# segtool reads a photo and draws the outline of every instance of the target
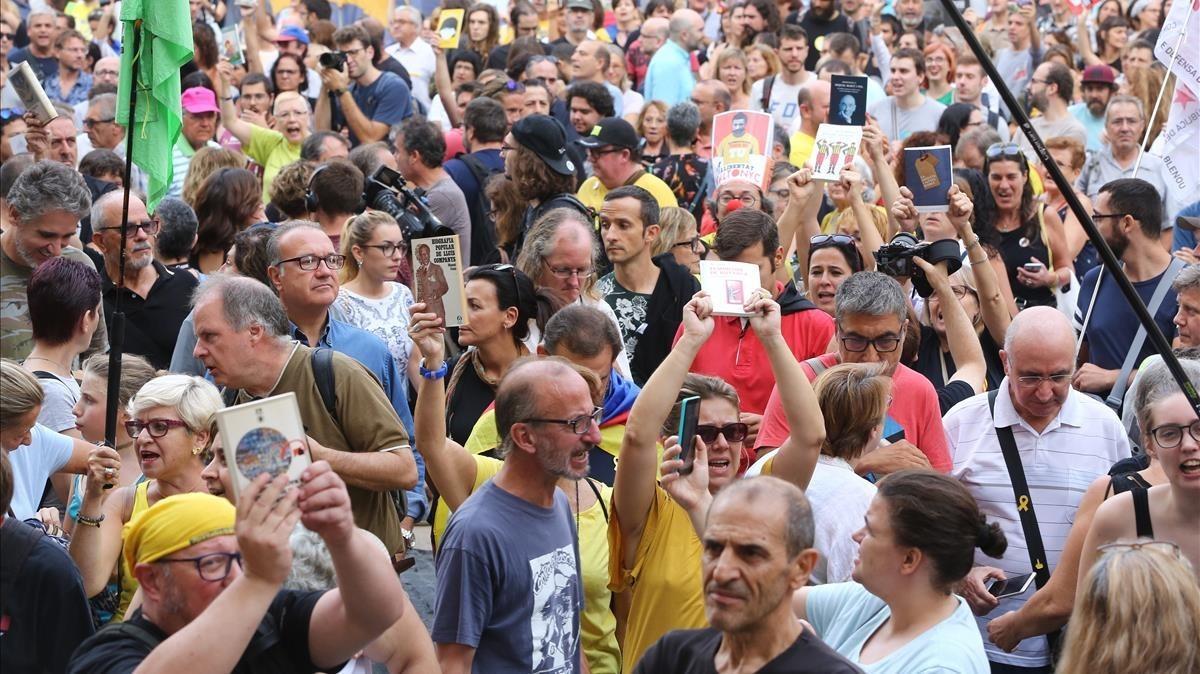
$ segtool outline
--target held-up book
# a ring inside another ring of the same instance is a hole
[[[286,473],[290,486],[298,485],[301,473],[312,463],[311,455],[295,395],[291,392],[217,411],[217,423],[233,488],[235,502],[257,476],[265,472],[273,477]]]
[[[811,156],[814,180],[829,181],[840,181],[842,168],[853,166],[853,161],[859,150],[863,134],[863,126],[845,126],[825,123],[819,125]]]
[[[905,148],[903,159],[905,166],[905,183],[913,195],[913,203],[919,213],[945,212],[949,211],[949,202],[948,191],[953,182],[951,146],[947,145],[937,146]]]
[[[426,310],[443,318],[445,327],[455,327],[467,324],[463,274],[464,270],[458,234],[412,240],[413,257],[412,264],[415,300],[426,304]]]
[[[770,113],[744,110],[737,110],[719,114],[714,117],[712,135],[712,159],[718,185],[736,179],[767,187],[769,180],[767,173],[769,157],[773,147],[774,124]]]
[[[752,293],[760,287],[761,281],[758,267],[752,264],[739,262],[701,260],[700,265],[701,289],[710,295],[714,315],[747,317],[752,315],[744,310],[744,305],[750,298]]]
[[[12,68],[8,75],[9,79],[25,110],[34,114],[38,120],[43,125],[56,118],[58,114],[55,108],[45,92],[35,73],[27,62],[21,62]]]
[[[465,9],[444,9],[440,12],[437,30],[439,41],[439,47],[443,49],[453,49],[458,47],[465,14]]]
[[[223,58],[229,61],[231,65],[237,66],[245,64],[245,41],[240,23],[222,29],[222,36],[221,53]]]
[[[827,118],[829,123],[846,126],[864,126],[866,122],[866,112],[867,76],[847,76],[832,74],[831,79],[831,95],[829,112]]]

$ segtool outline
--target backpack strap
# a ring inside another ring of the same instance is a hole
[[[1119,413],[1128,388],[1129,381],[1132,371],[1137,364],[1138,357],[1147,338],[1147,333],[1144,326],[1139,326],[1116,381],[1105,402],[1110,407]],[[1172,256],[1171,262],[1161,277],[1150,300],[1147,304],[1147,309],[1151,317],[1156,314],[1172,285],[1173,280],[1183,268],[1187,266],[1185,262]]]
[[[162,643],[161,639],[154,634],[139,625],[129,621],[129,615],[124,622],[110,622],[99,632],[111,637],[127,637],[152,650]]]
[[[770,106],[769,108],[770,99],[776,77],[775,75],[771,75],[764,79],[763,86],[761,104],[761,109],[766,112],[770,113]]]
[[[1140,539],[1152,539],[1154,535],[1150,512],[1147,489],[1138,487],[1131,490],[1131,496],[1133,500],[1133,504],[1136,527],[1136,536]]]
[[[335,422],[338,422],[337,405],[337,398],[333,365],[333,349],[326,347],[315,347],[310,354],[310,361],[317,389],[326,410]]]

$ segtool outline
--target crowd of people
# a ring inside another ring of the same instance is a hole
[[[911,0],[597,0],[403,3],[383,17],[353,3],[190,0],[193,57],[181,70],[181,126],[165,196],[148,194],[148,173],[124,157],[143,137],[117,120],[123,34],[114,3],[0,0],[0,538],[0,667],[16,672],[560,672],[1187,673],[1200,668],[1200,419],[1113,277],[1127,278],[1174,349],[1190,388],[1200,386],[1200,195],[1177,190],[1164,169],[1164,121],[1175,83],[1154,50],[1174,0],[1105,0],[1085,10],[1064,0],[955,2],[1004,81],[995,83],[939,2]],[[313,462],[295,484],[263,476],[235,491],[216,418],[226,406],[294,393]],[[735,109],[768,112],[775,127],[763,184],[713,169],[715,116]],[[856,111],[831,100],[833,75],[865,77],[867,113],[860,149],[835,180],[814,180],[814,142],[821,125]],[[954,181],[942,212],[917,206],[902,157],[905,147],[951,146]],[[701,261],[745,262],[759,273],[738,317],[719,313],[701,285]],[[422,616],[410,599],[416,527],[429,527],[435,552],[434,611]],[[32,67],[58,114],[46,123],[25,109],[6,74],[19,62]],[[431,262],[428,222],[457,237],[463,284]],[[1055,181],[996,89],[1014,93],[1068,184]],[[1105,267],[1071,202],[1079,201],[1122,267]],[[463,9],[459,46],[443,49],[438,16]],[[877,255],[910,244],[904,275]],[[448,298],[462,296],[463,325],[446,322]],[[122,350],[119,380],[109,381],[111,344]],[[108,409],[116,409],[115,442],[105,442]],[[931,262],[925,243],[953,253]]]

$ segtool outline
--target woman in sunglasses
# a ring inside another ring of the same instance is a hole
[[[622,649],[624,671],[631,671],[646,649],[671,629],[696,628],[706,625],[699,559],[703,553],[698,535],[711,495],[738,478],[742,471],[743,444],[750,429],[739,421],[739,395],[722,379],[687,373],[694,359],[715,328],[711,301],[705,292],[697,293],[683,310],[682,333],[673,350],[647,382],[631,410],[619,456],[613,499],[611,576],[615,591],[628,591],[630,604]],[[803,488],[808,485],[825,435],[823,419],[811,386],[780,332],[780,307],[762,289],[752,292],[744,308],[750,314],[748,327],[754,330],[770,360],[790,427],[797,430],[779,448],[770,472]],[[679,409],[675,401],[699,396],[699,421],[688,475],[677,473],[684,466],[677,436]],[[660,470],[656,447],[661,440],[665,449]]]
[[[91,597],[103,590],[121,557],[123,525],[135,515],[162,499],[178,494],[194,492],[208,493],[201,473],[207,461],[202,455],[209,442],[215,413],[224,406],[217,389],[204,379],[183,375],[164,375],[151,380],[140,389],[128,405],[129,418],[124,425],[134,444],[134,451],[146,481],[108,491],[104,487],[120,467],[120,457],[110,448],[98,447],[90,458],[83,496],[69,550],[82,575],[86,594]],[[138,585],[131,571],[122,563],[118,571],[120,603],[113,620],[122,620]]]
[[[1016,306],[1010,308],[1013,312],[1031,306],[1056,305],[1056,289],[1069,287],[1073,261],[1068,253],[1063,224],[1056,213],[1035,200],[1029,174],[1029,162],[1015,143],[997,143],[986,149],[983,169],[995,208],[977,214],[977,231],[994,231],[998,238],[997,247],[1004,262]]]

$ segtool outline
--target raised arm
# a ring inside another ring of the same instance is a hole
[[[973,229],[970,219],[973,208],[972,200],[956,185],[952,185],[949,192],[950,202],[949,220],[954,226],[967,251],[978,293],[981,315],[986,329],[994,342],[998,345],[1003,344],[1012,316],[999,279],[987,252],[983,247]],[[1007,274],[1003,279],[1007,283]]]
[[[778,223],[781,244],[786,248],[794,242],[800,270],[802,274],[806,273],[812,236],[820,233],[820,227],[817,218],[821,200],[819,186],[812,178],[812,169],[802,168],[788,177],[789,198],[787,206]]]
[[[227,95],[230,89],[232,66],[228,61],[223,59],[218,65],[220,99],[222,125],[234,135],[242,145],[249,147],[253,126],[241,118],[231,97]]]
[[[750,323],[766,352],[775,376],[783,410],[791,433],[779,448],[772,464],[772,475],[791,482],[803,490],[808,486],[826,435],[823,417],[814,391],[806,375],[780,332],[780,305],[769,299],[758,299],[750,306],[754,312],[750,319]]]
[[[83,577],[84,589],[88,597],[94,596],[104,589],[110,578],[120,555],[122,544],[122,529],[124,522],[124,505],[132,501],[131,486],[105,492],[103,485],[108,479],[105,475],[105,469],[120,470],[120,455],[109,447],[93,446],[89,459],[79,513],[88,518],[101,520],[99,528],[77,523],[70,541],[69,554],[78,567]]]
[[[1092,45],[1090,32],[1088,24],[1088,16],[1089,12],[1081,12],[1077,19],[1076,44],[1080,56],[1086,65],[1093,65],[1102,64],[1103,62],[1095,52]]]
[[[986,361],[976,332],[968,316],[953,292],[946,270],[946,262],[941,262],[936,265],[930,265],[926,260],[914,257],[914,262],[923,270],[939,301],[946,327],[948,347],[957,370],[949,381],[963,381],[970,385],[975,393],[985,390],[986,376]]]
[[[648,513],[655,497],[658,467],[655,447],[663,424],[675,403],[679,391],[694,359],[714,329],[715,323],[710,315],[711,305],[706,293],[702,291],[696,294],[683,309],[682,334],[670,353],[654,372],[638,396],[629,415],[618,459],[620,468],[617,472],[612,500],[614,509],[619,515],[620,532],[625,540],[626,559],[622,563],[632,565]]]
[[[870,118],[864,129],[863,144],[867,152],[873,174],[878,186],[880,196],[884,204],[894,204],[900,196],[900,188],[888,162],[886,153],[887,139],[875,120]],[[889,224],[885,239],[890,240],[899,230],[899,226],[890,216],[889,209]]]
[[[439,45],[439,40],[436,33],[428,30],[423,32],[422,38],[429,42],[435,55],[436,64],[434,77],[434,81],[439,98],[442,103],[448,119],[452,127],[457,127],[461,121],[462,113],[455,100],[454,89],[445,51]]]
[[[249,9],[241,6],[242,20],[242,30],[245,41],[245,65],[247,73],[264,73],[260,50],[260,37],[258,27],[259,15],[266,13],[256,6]]]
[[[842,172],[842,185],[849,194],[852,213],[858,225],[861,240],[860,247],[862,254],[864,269],[869,270],[874,270],[876,266],[874,254],[885,243],[876,225],[870,206],[865,203],[863,198],[864,186],[863,176],[857,171],[847,169]]]
[[[437,488],[443,502],[452,510],[456,510],[470,494],[477,476],[476,462],[464,448],[448,438],[446,432],[446,391],[443,379],[427,379],[421,376],[415,408],[414,419],[416,442],[426,462],[427,477]],[[444,362],[444,351],[442,319],[432,313],[424,313],[424,303],[415,303],[412,307],[411,334],[416,347],[424,357],[426,369],[435,370]]]

